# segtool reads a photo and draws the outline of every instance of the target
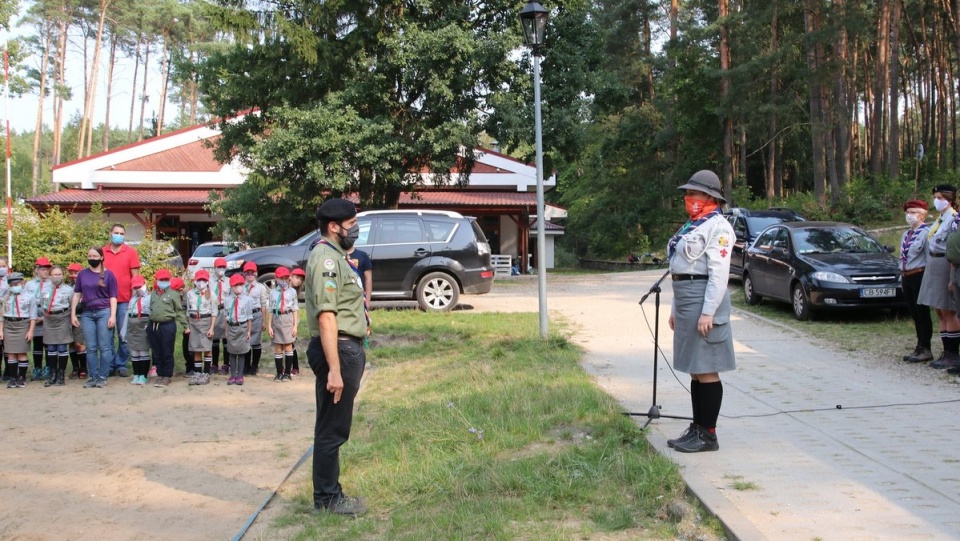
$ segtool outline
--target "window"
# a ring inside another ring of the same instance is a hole
[[[447,242],[455,228],[456,224],[450,221],[444,221],[425,219],[424,223],[426,227],[429,242]]]
[[[390,244],[413,243],[424,242],[424,233],[419,218],[382,218],[381,222],[380,237],[379,244]]]

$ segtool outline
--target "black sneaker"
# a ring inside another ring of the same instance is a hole
[[[8,382],[6,388],[11,389],[19,388],[18,387],[18,382],[17,378],[11,378]]]
[[[25,388],[26,386],[26,382],[25,377],[20,377],[17,381],[17,388]]]
[[[673,448],[675,447],[677,443],[686,441],[692,437],[696,431],[697,425],[691,422],[686,430],[682,435],[675,439],[671,439],[667,440],[668,447]]]
[[[341,496],[326,506],[315,505],[315,512],[327,512],[340,515],[349,516],[357,516],[367,512],[367,506],[362,498]]]
[[[930,349],[918,346],[913,353],[909,355],[902,357],[904,362],[912,363],[916,363],[927,362],[933,360],[933,357]]]
[[[678,442],[674,445],[674,449],[679,452],[688,453],[694,453],[710,451],[717,451],[719,447],[716,435],[709,432],[704,428],[698,426],[694,431],[693,435],[685,441]]]
[[[283,379],[283,375],[279,373],[277,374],[276,374],[273,380],[273,381],[277,382],[281,382]]]
[[[945,351],[939,359],[930,363],[929,366],[936,369],[946,369],[960,366],[960,357],[950,352]]]
[[[292,381],[292,378],[290,374],[285,373],[281,375],[280,381]]]

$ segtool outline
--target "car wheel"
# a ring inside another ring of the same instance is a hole
[[[262,275],[258,276],[257,280],[269,288],[272,289],[276,286],[276,278],[274,272],[269,272],[271,273],[266,273]]]
[[[758,305],[762,299],[761,295],[756,294],[752,278],[749,274],[745,273],[743,276],[742,281],[744,297],[744,301],[749,305]]]
[[[812,311],[809,301],[800,282],[793,285],[791,296],[794,316],[798,320],[803,321],[811,319]]]
[[[457,306],[459,297],[459,287],[456,281],[448,274],[441,272],[434,272],[423,277],[418,284],[416,291],[418,302],[422,310],[438,312],[449,311]]]

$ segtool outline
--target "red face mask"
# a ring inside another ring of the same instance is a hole
[[[711,201],[705,201],[689,196],[684,196],[685,210],[691,219],[696,219],[718,208],[718,204]]]

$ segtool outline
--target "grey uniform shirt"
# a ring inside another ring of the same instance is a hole
[[[717,214],[682,236],[676,246],[676,250],[669,262],[671,274],[708,275],[701,315],[713,316],[726,294],[734,235],[733,227],[721,214]]]
[[[928,234],[927,247],[928,254],[943,257],[946,251],[946,244],[956,212],[953,208],[948,207],[931,226],[932,234]]]
[[[927,254],[927,238],[929,231],[929,225],[923,224],[914,230],[910,229],[903,233],[901,244],[900,266],[902,271],[906,271],[921,268],[926,266]]]

